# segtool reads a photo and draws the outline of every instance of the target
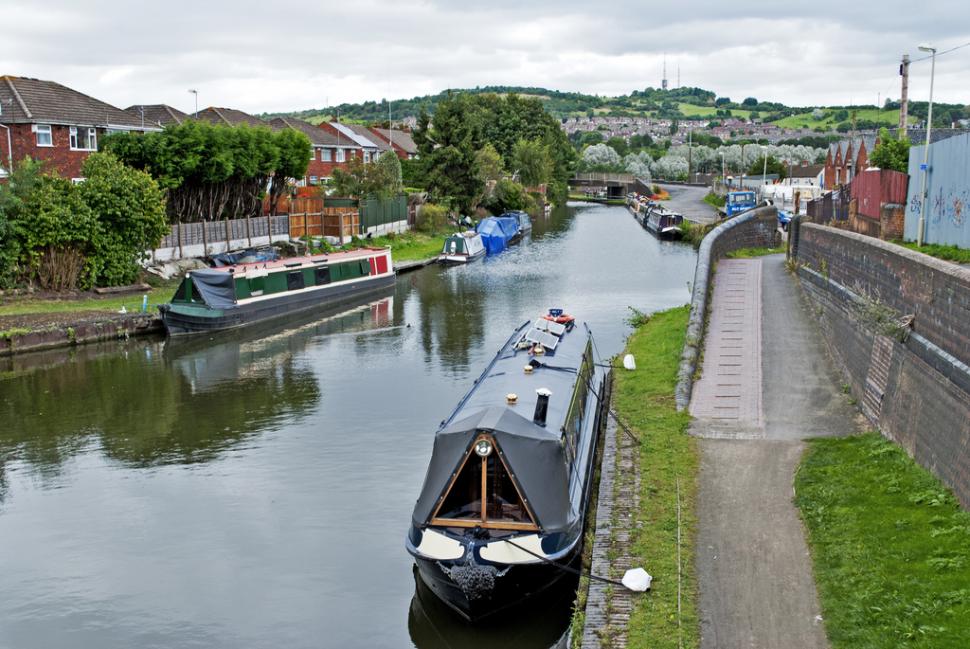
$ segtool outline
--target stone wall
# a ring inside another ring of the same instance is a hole
[[[874,238],[804,222],[798,226],[797,258],[802,288],[812,304],[830,352],[869,421],[952,488],[964,506],[970,508],[970,308],[970,270]]]
[[[684,349],[682,353],[675,394],[677,409],[684,410],[689,405],[694,375],[696,371],[699,352],[703,342],[704,325],[711,282],[717,262],[730,252],[743,248],[773,247],[780,244],[780,234],[777,228],[777,209],[769,206],[753,209],[726,221],[707,234],[700,245],[692,290],[691,310]]]

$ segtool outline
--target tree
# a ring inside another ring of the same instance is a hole
[[[725,106],[731,103],[730,97],[717,97],[714,103],[715,107],[720,107]]]
[[[588,131],[583,133],[579,138],[578,143],[579,148],[581,149],[586,146],[603,142],[603,135],[598,131]]]
[[[445,201],[462,212],[469,212],[482,192],[484,184],[481,178],[476,155],[482,141],[482,132],[478,114],[467,95],[449,94],[448,98],[438,104],[433,125],[426,112],[422,112],[413,135],[425,167],[428,188],[437,199]]]
[[[653,160],[648,153],[642,151],[638,153],[631,153],[624,157],[623,162],[624,169],[635,176],[649,182],[651,178],[650,171],[650,166]]]
[[[485,200],[484,207],[494,214],[500,214],[509,211],[524,210],[532,206],[532,201],[523,185],[506,178],[497,181],[493,193]]]
[[[667,180],[682,180],[686,179],[688,171],[688,165],[687,160],[681,157],[673,155],[666,155],[653,163],[652,170],[654,177]]]
[[[512,153],[513,168],[516,172],[522,184],[527,187],[536,187],[548,181],[552,171],[552,163],[548,152],[541,142],[521,139],[515,143]]]
[[[14,167],[5,183],[0,183],[0,288],[9,288],[15,284],[20,273],[18,263],[21,253],[20,239],[17,235],[16,220],[23,214],[33,192],[41,179],[42,163],[29,158],[25,158]]]
[[[506,172],[504,166],[504,162],[501,156],[491,143],[487,143],[476,153],[476,157],[479,168],[479,176],[483,183],[490,181],[497,181],[504,177]]]
[[[613,136],[606,141],[606,144],[616,151],[619,156],[624,157],[629,151],[629,144],[625,137]]]
[[[767,167],[766,172],[769,174],[777,174],[779,179],[784,179],[787,175],[787,171],[784,164],[772,155],[767,155]],[[761,176],[765,169],[766,156],[762,155],[750,165],[747,174],[754,176]]]
[[[752,107],[757,106],[759,102],[756,98],[752,97],[747,97],[742,101],[742,106],[747,107]]]
[[[620,157],[615,150],[605,144],[599,144],[588,147],[583,153],[582,160],[584,167],[594,170],[612,170],[620,164]]]
[[[885,128],[881,128],[879,134],[879,142],[869,157],[869,162],[876,167],[907,173],[909,164],[910,140],[906,137],[896,138]]]
[[[75,189],[97,223],[97,236],[92,236],[89,263],[93,281],[100,285],[114,286],[133,283],[137,278],[140,266],[145,257],[145,251],[155,248],[169,230],[165,216],[165,199],[156,182],[146,173],[126,166],[110,153],[94,153],[88,157],[81,170],[86,180]]]
[[[285,193],[290,183],[305,176],[309,163],[309,157],[308,150],[310,146],[310,142],[306,135],[293,129],[285,128],[274,134],[275,144],[279,151],[279,161],[273,172],[270,188],[270,207],[272,215],[276,213],[279,200]]]
[[[820,108],[815,108],[811,114],[813,120],[819,121],[825,118],[826,112]]]

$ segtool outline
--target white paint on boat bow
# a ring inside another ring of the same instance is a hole
[[[481,558],[491,562],[501,564],[518,564],[537,563],[542,560],[519,548],[524,548],[545,558],[546,554],[542,549],[540,539],[537,534],[513,537],[512,541],[517,547],[505,541],[494,541],[483,546],[480,551]]]
[[[453,560],[461,558],[464,553],[464,547],[459,541],[446,536],[429,528],[424,530],[422,537],[421,542],[416,549],[419,553],[431,559],[444,560]]]

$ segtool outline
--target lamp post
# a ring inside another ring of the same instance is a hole
[[[922,174],[920,198],[921,196],[920,210],[920,214],[918,222],[917,245],[919,248],[923,245],[925,222],[925,214],[927,199],[927,181],[929,170],[928,164],[932,123],[933,97],[933,90],[935,71],[935,58],[937,49],[928,45],[923,44],[918,46],[918,50],[931,53],[931,78],[929,98],[928,115],[927,120],[923,162],[921,166]]]
[[[194,115],[195,119],[198,119],[198,93],[197,89],[188,89],[189,93],[194,95],[195,104],[195,108]]]
[[[743,182],[745,173],[744,162],[745,162],[744,155],[744,150],[748,143],[743,143],[745,144],[741,144],[741,160],[740,164],[741,168],[740,171],[739,190],[744,190]]]
[[[763,183],[761,184],[766,185],[767,183],[767,177],[766,179],[767,171],[767,150],[768,150],[767,146],[762,146],[763,158],[764,165],[763,166],[763,178],[762,176]]]
[[[725,153],[722,151],[718,153],[721,155],[722,163],[722,185],[724,185],[726,191],[726,172],[725,157]]]

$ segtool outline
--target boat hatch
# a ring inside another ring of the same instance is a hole
[[[540,317],[533,323],[533,328],[542,331],[548,332],[556,336],[560,336],[561,337],[566,330],[566,325],[544,318]]]
[[[480,527],[488,529],[523,530],[538,531],[538,526],[526,501],[523,497],[493,436],[486,433],[480,433],[466,452],[460,467],[447,487],[431,520],[431,525],[454,527]]]

